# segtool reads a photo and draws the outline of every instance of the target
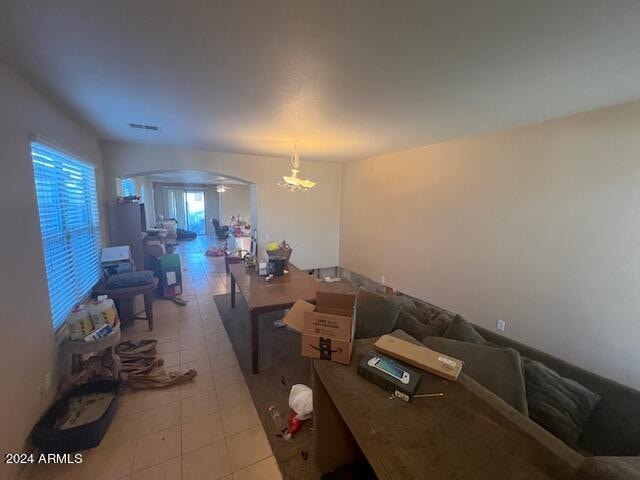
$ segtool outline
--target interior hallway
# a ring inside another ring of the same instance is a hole
[[[127,391],[121,396],[117,414],[99,447],[84,453],[82,465],[38,465],[30,478],[53,480],[136,480],[281,479],[280,473],[213,299],[214,294],[229,293],[229,280],[225,270],[223,257],[205,257],[204,252],[208,246],[216,244],[214,237],[200,236],[196,240],[181,243],[177,250],[181,257],[184,293],[183,298],[189,302],[187,306],[179,306],[168,300],[156,299],[154,303],[155,330],[149,333],[146,321],[136,319],[135,326],[123,330],[123,339],[154,338],[158,340],[158,352],[168,366],[184,371],[195,367],[199,373],[194,380],[183,385],[158,390]]]

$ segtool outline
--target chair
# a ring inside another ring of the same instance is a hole
[[[211,219],[214,228],[217,239],[224,240],[228,237],[229,233],[228,234],[229,228],[228,226],[221,226],[218,220],[214,218]]]

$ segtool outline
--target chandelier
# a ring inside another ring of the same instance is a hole
[[[290,191],[306,191],[312,188],[316,185],[316,182],[306,179],[299,178],[298,174],[300,170],[300,162],[299,155],[297,151],[297,146],[294,146],[294,150],[291,156],[290,162],[291,164],[291,176],[283,176],[282,179],[277,182],[278,185]]]

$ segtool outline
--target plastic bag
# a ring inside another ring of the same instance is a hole
[[[313,400],[311,388],[303,384],[296,384],[292,386],[289,398],[289,405],[291,409],[295,411],[299,420],[305,420],[311,418],[313,411]]]

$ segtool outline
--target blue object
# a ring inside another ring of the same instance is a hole
[[[34,142],[31,146],[31,150],[36,193],[38,205],[44,258],[48,284],[52,321],[54,329],[59,328],[76,305],[84,300],[100,277],[100,225],[96,187],[95,168],[68,155],[43,144]]]

